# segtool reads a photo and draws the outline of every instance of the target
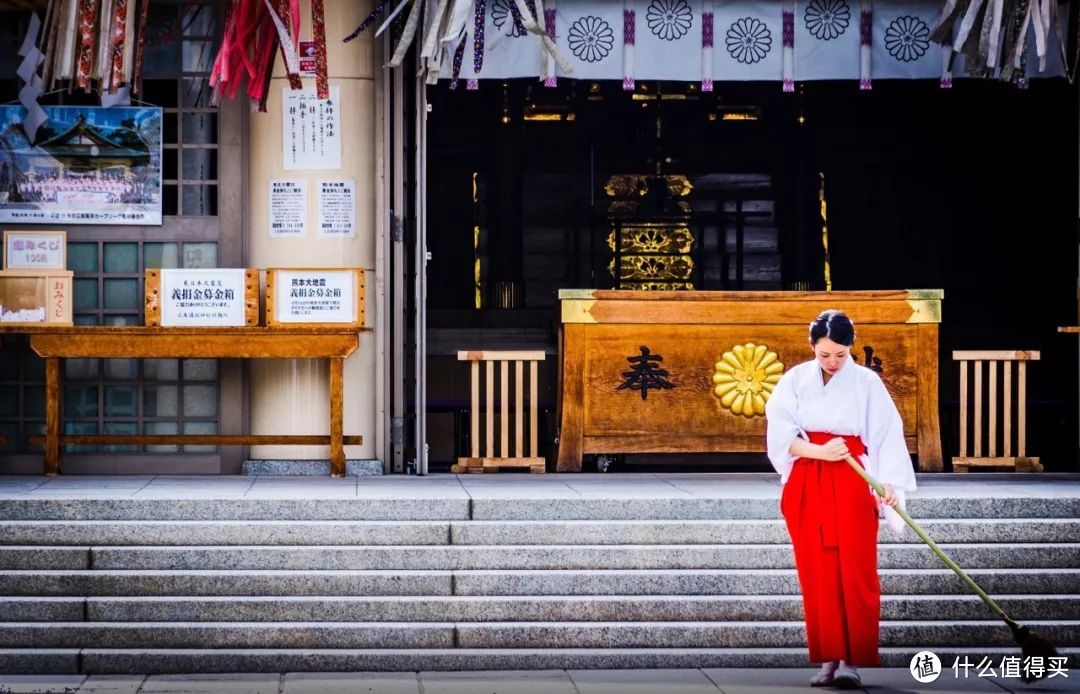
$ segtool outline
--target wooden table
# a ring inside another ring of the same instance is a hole
[[[197,445],[330,445],[331,474],[341,477],[345,470],[344,445],[362,444],[362,436],[343,436],[343,362],[359,345],[359,333],[367,329],[329,327],[273,328],[254,327],[210,328],[109,327],[83,326],[0,327],[0,332],[29,334],[32,350],[45,360],[46,380],[46,434],[30,438],[33,443],[44,443],[45,475],[60,474],[61,445],[129,444],[134,445],[182,444]],[[62,373],[60,360],[66,358],[105,358],[328,359],[330,386],[330,435],[234,435],[212,434],[140,435],[62,435]]]
[[[938,413],[938,339],[942,292],[934,289],[833,292],[757,292],[560,290],[562,310],[558,471],[580,471],[583,454],[753,452],[765,451],[764,383],[774,382],[784,370],[813,357],[808,341],[808,324],[824,309],[837,308],[846,312],[855,324],[857,339],[851,356],[879,371],[902,416],[909,451],[917,452],[919,471],[943,469]],[[756,356],[762,367],[747,368],[739,362]],[[752,395],[740,400],[734,397],[749,390]]]

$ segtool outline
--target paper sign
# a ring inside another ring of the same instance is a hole
[[[318,100],[315,90],[292,90],[287,87],[283,88],[283,166],[284,170],[341,169],[340,108],[340,87],[330,86],[330,99]]]
[[[4,269],[66,269],[66,231],[4,231]]]
[[[276,320],[281,323],[354,323],[357,318],[355,272],[351,269],[328,269],[324,270],[277,270],[275,277],[274,311]]]
[[[353,179],[341,179],[339,180],[319,180],[318,185],[319,194],[318,201],[318,233],[323,236],[346,237],[355,237],[355,183]]]
[[[306,235],[307,207],[307,183],[306,179],[286,180],[270,180],[269,189],[269,232],[271,237],[294,237]]]
[[[161,269],[161,326],[245,326],[245,269]]]

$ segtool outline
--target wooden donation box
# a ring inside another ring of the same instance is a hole
[[[0,326],[31,325],[71,325],[73,297],[72,288],[73,274],[70,270],[0,270]]]
[[[813,358],[808,339],[808,325],[823,309],[841,309],[854,321],[857,337],[851,353],[856,361],[878,372],[896,403],[903,420],[909,451],[917,453],[919,471],[942,470],[938,409],[938,337],[942,290],[893,290],[836,292],[761,292],[561,290],[562,319],[558,471],[580,471],[583,454],[736,452],[765,452],[765,403],[784,370]]]

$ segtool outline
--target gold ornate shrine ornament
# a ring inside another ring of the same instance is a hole
[[[720,399],[721,405],[736,414],[751,417],[765,414],[765,404],[784,371],[784,365],[778,359],[778,355],[766,346],[748,343],[734,346],[731,351],[725,353],[715,365],[713,393]]]

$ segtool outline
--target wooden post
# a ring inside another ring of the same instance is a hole
[[[529,450],[528,457],[536,457],[538,446],[538,435],[537,431],[538,421],[538,406],[537,402],[538,392],[537,381],[538,363],[535,361],[530,361],[530,386],[529,390],[530,420],[529,429],[530,435]]]
[[[960,415],[959,450],[960,457],[967,457],[968,417],[968,361],[960,360],[960,397],[959,401]]]
[[[500,457],[506,458],[509,457],[509,447],[508,443],[509,425],[508,379],[508,363],[504,358],[500,363]]]
[[[480,373],[478,360],[471,362],[471,404],[470,419],[471,431],[470,452],[472,458],[480,458]]]
[[[59,440],[62,427],[62,390],[60,364],[59,359],[55,357],[45,358],[46,376],[46,437],[44,457],[44,475],[53,476],[60,474],[61,449]]]
[[[997,363],[996,359],[989,362],[989,375],[988,379],[989,393],[989,428],[988,451],[990,457],[996,457],[997,451]]]
[[[974,425],[974,457],[982,457],[982,360],[976,360],[974,363],[974,384],[975,390],[974,399],[975,403],[974,408],[975,412]]]
[[[486,418],[485,457],[496,457],[496,452],[494,446],[494,364],[491,360],[486,362]]]
[[[342,477],[345,473],[346,461],[343,442],[343,386],[344,382],[343,371],[344,359],[340,357],[332,357],[330,361],[330,449],[331,474],[335,477]]]
[[[1019,457],[1026,457],[1026,361],[1021,361],[1018,365],[1018,403],[1017,407],[1018,423],[1018,438],[1017,453]]]
[[[523,362],[517,359],[515,362],[515,449],[514,456],[518,458],[524,457],[523,432]]]
[[[1004,441],[1003,452],[1004,457],[1010,457],[1012,450],[1011,404],[1012,394],[1012,361],[1005,361],[1003,374],[1004,382],[1003,407],[1003,439]]]

